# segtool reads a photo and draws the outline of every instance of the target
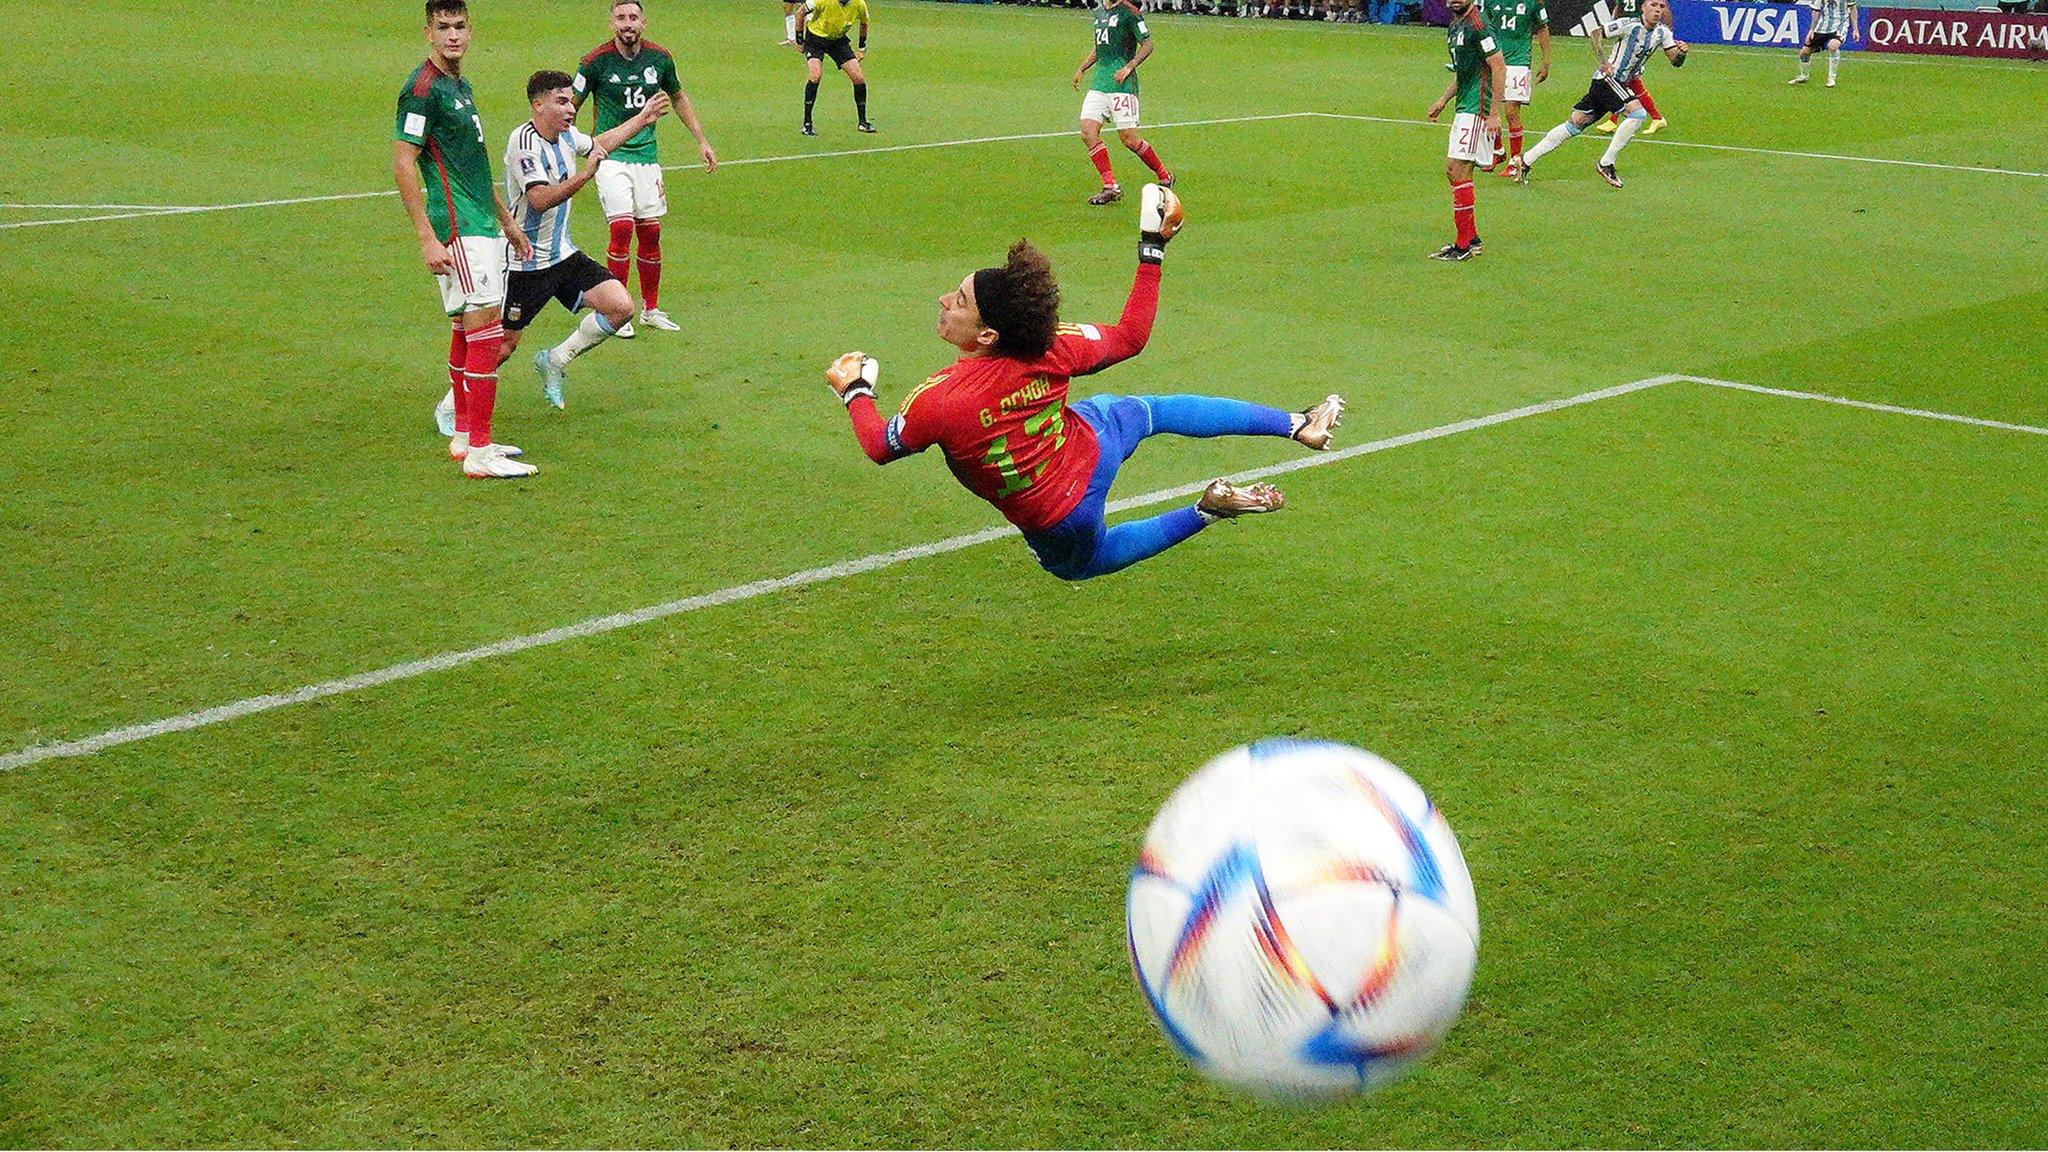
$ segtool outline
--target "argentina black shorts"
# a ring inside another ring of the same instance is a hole
[[[1809,52],[1823,51],[1828,49],[1831,41],[1839,41],[1844,39],[1844,35],[1840,33],[1826,33],[1814,30],[1808,37],[1805,46]]]
[[[1574,106],[1574,110],[1597,119],[1611,113],[1619,113],[1628,103],[1636,98],[1629,88],[1610,77],[1600,76],[1593,79],[1585,96]]]
[[[612,277],[606,268],[579,251],[547,268],[531,272],[515,270],[508,272],[503,327],[513,331],[523,330],[552,298],[572,313],[580,308],[585,294]]]
[[[848,37],[842,36],[831,39],[825,39],[814,36],[806,30],[803,36],[802,46],[804,55],[812,59],[828,57],[841,69],[855,58],[855,51]]]

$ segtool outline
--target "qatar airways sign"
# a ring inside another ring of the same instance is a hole
[[[1888,8],[1866,8],[1860,12],[1867,51],[2039,59],[2048,57],[2048,17],[2017,15],[1995,12],[1940,11]]]

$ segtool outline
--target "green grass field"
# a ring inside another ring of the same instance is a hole
[[[2048,436],[1679,381],[1283,476],[1285,513],[1220,528],[1124,575],[1067,586],[1010,538],[0,775],[0,1145],[2039,1145],[2048,1140],[2048,808],[2045,804]],[[869,63],[879,138],[856,136],[845,83],[828,76],[816,141],[795,134],[801,77],[765,0],[702,0],[652,11],[727,166],[671,175],[665,305],[687,331],[603,347],[574,366],[567,413],[544,410],[522,358],[506,368],[497,427],[544,470],[524,484],[464,484],[430,428],[446,331],[394,196],[20,228],[120,210],[0,208],[9,307],[0,426],[0,755],[984,529],[997,521],[930,457],[874,469],[817,374],[849,346],[883,360],[885,403],[951,356],[930,334],[936,296],[1022,233],[1053,255],[1073,320],[1113,318],[1131,271],[1133,208],[1093,209],[1067,78],[1087,47],[1085,14],[882,1]],[[1449,236],[1442,128],[1414,124],[1444,83],[1439,33],[1157,17],[1145,108],[1154,134],[1190,205],[1151,349],[1097,381],[1117,392],[1208,391],[1295,407],[1342,390],[1350,445],[1673,373],[2036,426],[2048,424],[2037,359],[2044,316],[2041,139],[2022,112],[2048,96],[2048,68],[1849,58],[1840,89],[1788,89],[1789,54],[1707,49],[1649,76],[1673,128],[1625,153],[1623,193],[1599,182],[1591,140],[1569,144],[1527,189],[1481,177],[1482,259],[1448,267],[1421,258]],[[1187,771],[1238,741],[1304,733],[1369,746],[1410,770],[1450,814],[1475,877],[1486,936],[1468,1014],[1419,1074],[1374,1098],[1322,1110],[1269,1107],[1206,1085],[1170,1051],[1131,982],[1121,933],[1126,872],[1151,812]],[[213,205],[388,190],[392,99],[422,50],[412,4],[14,3],[0,203]],[[495,156],[523,112],[524,75],[571,62],[605,35],[598,5],[483,0],[470,64]],[[1150,442],[1118,483],[1133,495],[1297,457],[1267,442]],[[1529,120],[1539,134],[1582,92],[1584,43],[1566,40]],[[73,73],[82,35],[104,39],[83,95]],[[585,196],[577,239],[600,250],[601,215]],[[533,325],[529,348],[566,330],[558,311]]]

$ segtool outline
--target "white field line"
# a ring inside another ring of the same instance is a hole
[[[82,209],[97,207],[134,210],[52,219],[0,223],[1,230],[147,218],[389,197],[397,196],[395,188],[362,192],[205,205],[169,206],[78,205]],[[1056,131],[1000,135],[854,149],[723,160],[719,166],[726,167],[879,154],[1067,137],[1076,130],[1069,128]],[[1311,112],[1289,112],[1150,124],[1149,129],[1162,129],[1222,125],[1303,118],[1318,115]],[[663,166],[665,171],[691,171],[705,167],[700,163]],[[39,206],[23,204],[0,204],[0,208],[30,208]]]
[[[1643,137],[1639,134],[1633,143],[1802,159],[1823,160],[2033,178],[2048,178],[2048,172],[2011,169],[1842,154],[1777,149]],[[1347,113],[1317,112],[1308,115],[1340,120],[1402,125],[1437,126],[1426,120],[1394,118]]]
[[[0,231],[7,230],[368,199],[396,196],[395,189],[205,205],[168,206],[78,205],[78,209],[133,209],[78,216],[0,223]],[[1785,157],[2048,179],[2048,172],[2042,172],[1842,154],[1785,150],[1641,137],[1647,144]],[[894,153],[986,144],[1061,138],[1072,134],[1071,128],[1054,131],[1011,134],[877,147],[721,160],[721,167],[728,167]],[[1159,129],[1222,125],[1307,118],[1413,126],[1432,126],[1428,120],[1318,111],[1301,111],[1149,124],[1146,128]],[[704,167],[701,163],[663,166],[665,171],[693,171]],[[56,205],[0,204],[1,209],[61,208]]]
[[[164,212],[188,210],[199,206],[185,205],[90,203],[38,203],[0,202],[0,210],[74,210],[115,211],[130,210],[146,212]]]
[[[1821,402],[1870,411],[1917,417],[1978,427],[2044,436],[2048,436],[2048,427],[2039,427],[1933,411],[1864,401],[1818,393],[1772,388],[1725,380],[1693,376],[1677,377],[1683,381],[1764,395]]]
[[[473,648],[446,653],[275,694],[267,694],[151,722],[121,727],[81,739],[37,745],[0,757],[0,773],[52,759],[79,757],[154,737],[206,727],[281,708],[371,688],[535,648],[598,635],[670,617],[864,573],[1017,535],[1015,529],[1003,526],[761,580],[634,610],[590,619]],[[1452,423],[1237,474],[1231,479],[1242,482],[1334,463],[1669,384],[1682,378],[1666,375]],[[1205,485],[1193,483],[1114,501],[1108,508],[1118,512],[1193,496]]]

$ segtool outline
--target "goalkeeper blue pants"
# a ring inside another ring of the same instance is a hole
[[[1107,495],[1119,469],[1145,438],[1162,433],[1198,438],[1243,435],[1292,437],[1292,414],[1277,409],[1236,400],[1190,395],[1125,397],[1104,394],[1070,405],[1070,411],[1085,420],[1096,435],[1101,452],[1084,498],[1060,523],[1044,531],[1025,533],[1025,540],[1046,570],[1065,580],[1083,580],[1120,571],[1185,541],[1206,526],[1207,520],[1191,505],[1155,517],[1109,526],[1106,522]]]

